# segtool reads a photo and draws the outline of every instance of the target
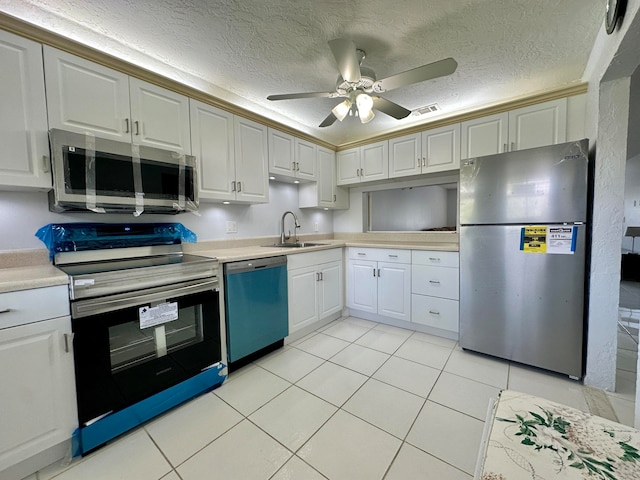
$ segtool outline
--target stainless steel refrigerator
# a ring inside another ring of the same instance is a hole
[[[581,141],[463,160],[460,173],[460,347],[579,378],[583,376],[583,339],[585,331],[585,256],[587,227],[588,143],[586,139]]]

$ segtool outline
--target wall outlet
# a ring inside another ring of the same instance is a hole
[[[316,222],[314,224],[314,232],[318,232],[319,230],[319,224],[320,223]]]
[[[226,224],[226,233],[236,233],[238,232],[237,223],[236,221],[227,221]]]

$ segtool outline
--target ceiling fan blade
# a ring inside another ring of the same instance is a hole
[[[311,92],[307,93],[298,93],[286,94],[270,95],[266,98],[271,101],[282,100],[294,99],[311,98],[333,98],[339,95],[335,92]]]
[[[320,127],[326,127],[332,125],[337,119],[337,117],[332,113],[330,113],[323,121],[319,126]]]
[[[402,119],[406,117],[411,114],[411,111],[395,103],[380,97],[372,97],[373,103],[374,108],[396,119]]]
[[[345,39],[335,39],[328,42],[337,64],[338,68],[343,79],[348,82],[353,83],[359,82],[361,78],[360,65],[355,45],[351,40]]]
[[[391,90],[400,87],[424,81],[435,78],[452,74],[457,69],[457,62],[452,58],[448,58],[425,65],[376,81],[373,86],[373,91],[379,93]]]

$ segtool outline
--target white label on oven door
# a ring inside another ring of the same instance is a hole
[[[171,303],[164,303],[153,307],[145,306],[139,308],[139,313],[140,327],[141,329],[163,324],[178,319],[178,302],[173,302]]]

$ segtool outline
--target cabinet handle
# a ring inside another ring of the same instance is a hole
[[[296,162],[294,161],[292,161],[292,165],[291,170],[294,171],[296,170]]]
[[[140,135],[139,123],[140,122],[136,120],[134,123],[136,128],[135,135]]]
[[[323,281],[323,272],[319,272],[319,277],[320,281]]]
[[[376,277],[376,269],[375,268],[371,269],[373,270],[373,277]]]
[[[242,190],[241,182],[239,180],[237,183],[237,192],[241,192]]]
[[[440,258],[438,257],[429,257],[430,262],[431,261],[438,262],[440,261]]]
[[[398,255],[394,255],[390,254],[387,256],[390,258],[398,258]]]
[[[364,253],[358,252],[357,255],[360,256],[366,256],[366,253]]]
[[[433,280],[429,280],[429,283],[434,284],[440,284],[440,281]]]
[[[515,142],[511,142],[511,150],[509,151],[515,151],[516,149]]]
[[[431,310],[429,310],[429,313],[433,315],[440,315],[440,312]]]
[[[50,172],[50,163],[49,158],[47,155],[43,155],[42,159],[43,161],[43,167],[42,169],[44,173],[46,173]]]
[[[316,280],[317,282],[320,281],[320,273],[318,272],[316,272]]]
[[[126,118],[125,121],[125,133],[130,133],[130,127],[129,122],[130,122],[129,118]]]
[[[421,165],[421,158],[418,157],[417,162],[417,167],[419,168]]]
[[[64,334],[65,352],[68,353],[70,352],[74,336],[74,333],[70,333],[72,334]]]
[[[364,176],[364,169],[363,168],[359,169],[361,170],[361,176]]]
[[[504,143],[503,146],[503,153],[506,153],[507,151],[507,147],[508,149],[507,143]]]
[[[10,308],[7,308],[0,310],[0,314],[4,313],[8,313],[12,311],[11,310]]]
[[[423,157],[422,162],[422,167],[425,167],[426,165],[426,157]]]
[[[356,171],[356,175],[359,176],[360,176],[360,171],[359,167]]]
[[[335,194],[333,196],[333,201],[336,202],[337,200],[337,198]]]
[[[377,269],[377,276],[380,277],[381,276],[380,273],[380,269]]]
[[[232,187],[231,185],[231,190],[232,192],[236,192],[236,183],[237,182],[233,181],[231,183]]]
[[[296,171],[300,171],[299,162],[296,162]]]

